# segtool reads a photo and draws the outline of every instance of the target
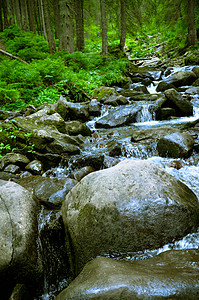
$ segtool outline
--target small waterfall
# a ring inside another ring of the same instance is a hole
[[[144,104],[143,106],[142,104],[142,109],[138,113],[136,118],[136,122],[139,123],[147,122],[155,120],[155,116],[153,112],[150,111],[151,105],[149,104]]]

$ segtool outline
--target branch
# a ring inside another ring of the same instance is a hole
[[[28,63],[20,58],[9,53],[1,49],[0,48],[0,53],[1,53],[10,57],[13,59],[16,59],[20,61],[25,64],[29,64]]]

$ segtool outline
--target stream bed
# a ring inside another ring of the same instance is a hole
[[[165,120],[156,120],[155,114],[152,108],[155,101],[138,101],[140,109],[136,117],[136,121],[122,126],[111,128],[97,128],[96,122],[108,114],[108,112],[115,109],[113,106],[102,104],[101,115],[88,121],[87,124],[93,133],[91,137],[87,137],[84,142],[80,155],[71,157],[70,162],[66,167],[62,162],[52,173],[54,177],[61,177],[68,176],[75,160],[81,156],[96,155],[104,155],[107,159],[106,168],[113,166],[118,162],[127,159],[143,159],[151,161],[187,185],[196,195],[199,200],[199,191],[198,187],[199,179],[199,164],[198,153],[194,151],[188,158],[170,158],[158,156],[155,140],[143,141],[132,141],[132,134],[138,130],[151,130],[155,128],[167,127],[180,128],[187,124],[199,119],[199,94],[194,94],[191,100],[193,107],[193,116],[173,118]],[[190,233],[181,239],[168,244],[158,249],[139,251],[126,254],[121,254],[118,258],[117,254],[112,253],[116,259],[130,261],[147,259],[169,250],[198,249],[199,245],[199,227],[196,232]],[[69,284],[72,279],[66,277],[62,274],[60,281],[55,284],[48,282],[48,273],[53,273],[55,268],[59,268],[59,266],[47,260],[45,264],[52,264],[52,269],[49,268],[45,276],[44,293],[39,299],[47,300],[48,299],[54,299],[55,295]],[[155,79],[147,88],[150,95],[157,95],[156,88],[160,80],[160,75],[162,80],[166,78],[165,73],[159,70],[150,72],[151,76]],[[121,147],[120,154],[111,159],[108,151],[107,144],[109,140],[119,143]],[[40,217],[40,230],[50,222],[51,218],[54,214],[54,211],[46,212],[42,211]],[[174,73],[178,71],[191,70],[193,66],[179,68],[170,68],[170,74]],[[183,86],[180,93],[183,95],[188,86]],[[123,89],[118,87],[115,89],[120,91]],[[136,86],[129,85],[130,89]],[[180,168],[176,167],[179,162]],[[64,261],[60,260],[60,264]],[[44,244],[40,247],[45,247]],[[110,255],[107,252],[107,257]],[[60,241],[58,238],[58,245]]]

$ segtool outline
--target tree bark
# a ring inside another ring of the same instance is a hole
[[[27,0],[20,0],[21,8],[21,15],[22,25],[22,29],[26,31],[29,31],[29,20],[28,15]]]
[[[47,36],[47,37],[49,48],[50,53],[54,53],[56,50],[55,42],[54,37],[54,35],[50,18],[49,5],[48,0],[43,0],[43,5],[44,19],[45,25]]]
[[[30,31],[31,31],[36,34],[35,18],[35,4],[34,2],[36,1],[32,0],[28,0],[27,3],[28,7],[28,11],[29,23]]]
[[[123,51],[125,45],[126,37],[126,0],[120,0],[121,10],[121,30],[120,43],[120,47]]]
[[[75,10],[76,28],[76,46],[78,51],[82,51],[83,50],[85,45],[84,38],[84,26],[83,9],[83,0],[75,0]]]
[[[66,49],[69,53],[73,53],[74,51],[74,37],[73,18],[73,1],[69,0],[70,1],[63,0],[59,0],[60,21],[59,32],[59,50]]]
[[[8,15],[7,2],[4,0],[2,0],[3,15],[4,16],[3,20],[4,18],[4,29],[8,28],[9,26]]]
[[[4,0],[0,0],[0,32],[2,32],[4,28],[3,27],[3,18],[2,5],[2,1]]]
[[[187,4],[187,9],[188,9],[187,13],[188,19],[188,42],[190,46],[192,46],[196,45],[197,41],[197,34],[194,19],[194,5],[195,0],[189,0]]]
[[[20,27],[22,27],[21,14],[20,5],[19,0],[14,0],[14,9],[16,17],[17,25]]]
[[[100,0],[101,19],[102,38],[102,55],[106,57],[107,55],[108,57],[108,51],[107,34],[107,26],[106,9],[106,1],[104,0]]]
[[[58,0],[54,0],[53,4],[54,14],[54,18],[55,34],[55,38],[58,39],[59,37],[59,2]]]
[[[9,26],[15,24],[14,8],[14,5],[13,0],[7,0],[7,6],[9,21]]]

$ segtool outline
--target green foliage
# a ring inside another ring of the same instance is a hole
[[[24,60],[28,62],[34,59],[43,59],[47,57],[49,50],[47,41],[42,37],[38,35],[36,35],[32,32],[25,32],[15,25],[12,25],[2,33],[0,35],[6,45],[6,50],[14,55],[16,55],[20,57]]]
[[[5,123],[0,126],[0,157],[11,151],[14,152],[28,153],[29,152],[33,153],[35,152],[34,147],[35,146],[31,141],[31,133],[25,133],[19,128],[11,121],[10,122],[5,124]]]
[[[39,74],[39,76],[45,85],[50,85],[54,84],[63,79],[65,68],[65,67],[64,63],[61,58],[51,58],[49,57],[43,60],[35,61],[31,63],[31,67],[36,70]]]
[[[43,102],[54,103],[58,101],[59,97],[59,93],[58,89],[53,87],[53,88],[48,87],[46,88],[41,90],[41,91],[38,95],[32,102],[35,106],[40,106]]]

